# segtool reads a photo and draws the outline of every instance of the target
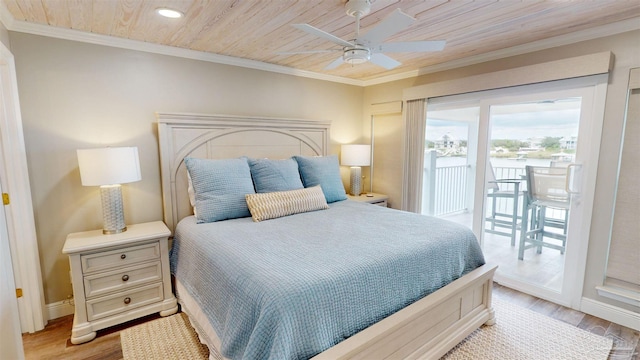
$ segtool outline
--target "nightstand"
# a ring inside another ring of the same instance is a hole
[[[351,200],[368,203],[380,206],[387,207],[388,196],[383,194],[371,193],[366,194],[364,193],[358,196],[355,196],[347,194],[348,199]]]
[[[118,234],[104,235],[101,230],[74,233],[68,235],[62,252],[69,255],[75,306],[75,312],[71,337],[72,344],[80,344],[94,339],[98,330],[157,312],[163,317],[176,313],[178,308],[176,299],[172,292],[169,269],[168,246],[169,230],[162,221],[128,225],[128,230]]]

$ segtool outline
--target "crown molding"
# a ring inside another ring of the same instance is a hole
[[[150,43],[142,41],[120,38],[71,29],[54,27],[12,19],[6,26],[8,30],[42,36],[87,43],[159,54],[241,67],[314,79],[359,86],[363,86],[363,81],[355,79],[329,75],[251,60],[170,46]]]
[[[476,64],[499,59],[570,44],[609,36],[640,29],[640,16],[618,22],[512,47],[425,67],[415,70],[363,80],[330,75],[252,60],[163,45],[149,43],[137,40],[125,39],[70,29],[60,28],[17,20],[7,10],[4,2],[0,1],[0,20],[8,30],[18,32],[101,45],[210,62],[302,77],[363,87],[381,84]]]
[[[14,21],[14,19],[8,10],[4,1],[0,1],[0,21],[8,31],[12,25]]]
[[[422,75],[468,66],[485,62],[524,54],[570,44],[614,35],[631,31],[640,30],[640,17],[636,17],[618,22],[554,37],[521,45],[464,58],[426,67],[420,69],[393,75],[377,77],[369,80],[364,80],[364,87],[415,77]]]

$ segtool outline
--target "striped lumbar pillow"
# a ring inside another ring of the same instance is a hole
[[[265,193],[246,194],[246,201],[252,217],[255,222],[311,211],[325,209],[329,209],[322,189],[319,185],[312,187],[294,190]]]

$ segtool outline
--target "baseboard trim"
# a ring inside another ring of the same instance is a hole
[[[606,320],[635,330],[640,332],[640,313],[633,312],[613,305],[583,297],[581,301],[580,311]]]
[[[46,308],[48,313],[48,320],[51,320],[65,316],[73,314],[75,309],[73,305],[67,300],[65,301],[61,301],[54,303],[46,304]]]

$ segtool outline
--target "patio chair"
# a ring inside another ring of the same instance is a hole
[[[565,188],[568,169],[564,167],[542,167],[526,166],[527,195],[525,199],[526,203],[522,218],[523,228],[521,232],[518,256],[519,260],[523,260],[525,249],[536,248],[539,255],[542,250],[542,246],[558,250],[564,255],[566,246],[568,214],[570,203],[570,198]],[[549,209],[557,209],[563,211],[565,216],[552,218],[546,215]],[[561,244],[545,241],[545,238],[559,240]],[[552,228],[559,228],[561,231],[551,231]]]
[[[487,198],[490,199],[492,204],[490,213],[485,219],[486,224],[485,229],[486,232],[510,237],[511,242],[511,246],[515,246],[516,237],[516,233],[520,216],[518,216],[519,200],[523,193],[520,188],[522,179],[496,179],[494,170],[490,163],[487,167],[488,185]],[[499,209],[498,199],[511,199],[510,204],[507,200],[506,206],[499,206],[506,212],[501,212]],[[507,231],[495,229],[497,228],[509,229]]]

